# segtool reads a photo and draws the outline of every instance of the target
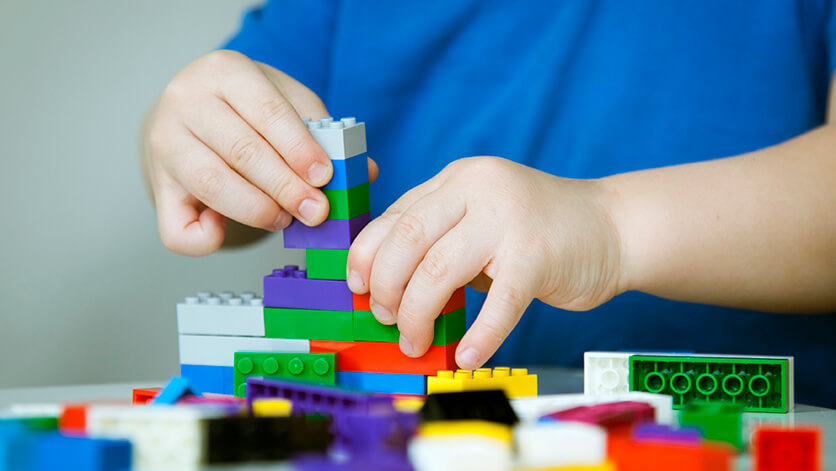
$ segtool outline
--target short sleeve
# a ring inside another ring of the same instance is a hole
[[[263,5],[246,12],[240,29],[222,48],[238,51],[254,60],[268,64],[286,73],[302,83],[322,97],[326,93],[329,60],[337,7],[336,0],[325,1],[283,0],[270,0]]]

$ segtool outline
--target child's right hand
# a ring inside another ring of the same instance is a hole
[[[317,225],[325,219],[329,211],[327,199],[317,188],[330,180],[333,170],[328,156],[307,130],[302,117],[317,119],[328,115],[322,101],[308,88],[280,71],[233,51],[214,51],[189,64],[173,78],[163,93],[156,111],[150,117],[144,139],[143,163],[153,190],[161,237],[167,248],[181,254],[195,256],[206,255],[218,249],[223,242],[227,218],[252,226],[272,231],[281,230],[295,217],[307,225]]]

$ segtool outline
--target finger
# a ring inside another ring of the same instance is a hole
[[[322,192],[310,186],[288,167],[286,163],[262,136],[256,132],[226,103],[220,100],[206,100],[200,107],[199,112],[192,114],[185,124],[197,137],[222,158],[239,174],[277,202],[281,207],[309,226],[317,225],[327,218],[329,208],[327,199]]]
[[[369,182],[372,183],[377,179],[379,172],[379,168],[377,164],[374,160],[367,156],[368,162]]]
[[[215,251],[222,245],[224,238],[224,231],[227,219],[215,211],[205,207],[202,203],[187,192],[169,175],[164,172],[157,172],[153,180],[155,196],[154,200],[158,219],[158,226],[161,238],[167,249],[179,254],[189,256],[205,256]]]
[[[367,224],[351,244],[347,260],[347,282],[350,290],[358,294],[366,294],[369,290],[369,279],[373,260],[378,247],[389,232],[391,227],[400,215],[417,200],[424,195],[436,189],[443,183],[443,179],[437,176],[410,190],[402,196],[394,203],[379,217]]]
[[[281,209],[277,203],[234,171],[218,156],[198,139],[190,134],[189,136],[180,138],[172,148],[177,158],[164,159],[169,167],[167,169],[176,181],[190,194],[205,205],[222,214],[243,224],[254,227],[271,228],[290,223],[290,215]]]
[[[496,351],[515,326],[534,297],[534,282],[530,279],[530,275],[523,270],[504,270],[493,282],[480,312],[472,325],[460,342],[456,354],[456,361],[461,369],[475,369],[482,366]]]
[[[412,275],[404,292],[397,315],[397,323],[401,334],[400,341],[401,349],[405,355],[416,357],[423,355],[433,341],[434,323],[455,290],[465,285],[476,277],[488,263],[496,246],[494,232],[484,230],[482,224],[477,223],[472,216],[465,216],[461,221],[434,244],[420,262]]]
[[[388,233],[380,243],[374,258],[369,281],[370,290],[377,308],[373,312],[381,323],[391,323],[396,321],[402,296],[407,285],[420,262],[427,269],[429,263],[439,262],[429,269],[439,269],[448,267],[446,261],[434,259],[427,261],[425,256],[430,248],[461,220],[465,213],[465,202],[450,192],[440,189],[425,196],[417,201],[393,223]],[[426,299],[428,307],[432,308],[434,300],[438,302],[440,310],[446,299],[438,300]],[[439,279],[447,276],[447,273],[435,273]]]
[[[318,187],[328,182],[333,174],[333,168],[327,154],[311,135],[296,108],[280,91],[275,83],[265,75],[262,68],[252,63],[252,74],[224,74],[219,90],[220,96],[254,129],[279,153],[293,171],[310,185]],[[276,70],[276,73],[286,77],[282,79],[286,84],[296,81]],[[298,103],[304,113],[313,112],[307,108]]]
[[[309,118],[315,120],[330,116],[321,99],[312,91],[300,82],[296,80],[292,77],[271,66],[258,62],[256,63],[265,75],[292,105],[299,115],[303,118]]]

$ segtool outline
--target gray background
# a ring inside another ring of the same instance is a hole
[[[261,292],[261,276],[274,266],[304,260],[303,251],[284,251],[280,235],[252,247],[193,260],[167,252],[159,240],[155,217],[139,177],[136,145],[139,124],[146,109],[173,75],[188,62],[213,49],[237,29],[246,6],[255,0],[115,2],[111,0],[54,1],[50,0],[6,0],[0,1],[0,198],[0,387],[101,382],[162,380],[178,371],[175,303],[200,289]]]

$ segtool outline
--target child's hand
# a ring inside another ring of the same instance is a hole
[[[318,225],[328,214],[328,203],[323,193],[315,188],[328,182],[333,171],[329,158],[308,131],[301,117],[319,118],[329,116],[321,100],[310,90],[284,73],[232,51],[215,51],[191,63],[173,78],[162,95],[158,108],[150,119],[145,148],[145,163],[153,190],[162,240],[170,250],[187,255],[205,255],[219,248],[223,241],[226,217],[251,226],[273,231],[284,229],[295,216],[307,225]]]
[[[612,197],[599,181],[562,179],[500,158],[476,157],[453,162],[432,179],[408,192],[360,233],[350,248],[348,260],[350,289],[358,293],[371,292],[371,308],[376,318],[384,324],[398,323],[401,350],[409,356],[421,356],[432,342],[434,319],[455,289],[469,283],[476,289],[488,290],[487,299],[478,317],[459,345],[456,356],[459,367],[469,369],[479,367],[493,354],[515,325],[533,297],[563,309],[586,310],[598,306],[618,293],[621,268],[619,236],[608,211],[608,202]]]

